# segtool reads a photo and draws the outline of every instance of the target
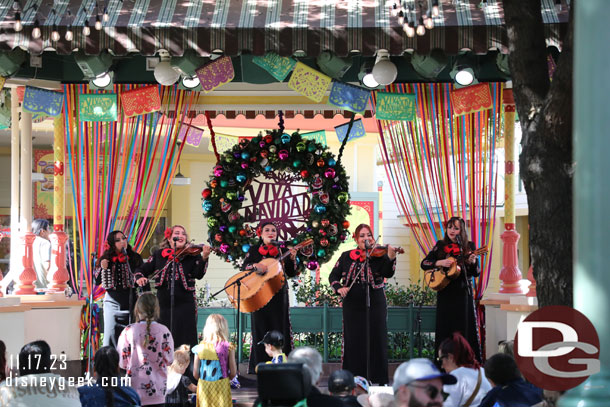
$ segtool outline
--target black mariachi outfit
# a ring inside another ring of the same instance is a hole
[[[157,250],[143,265],[139,271],[147,277],[158,271],[156,279],[157,296],[160,307],[160,323],[170,329],[176,347],[185,344],[192,346],[197,345],[197,312],[195,284],[197,279],[203,278],[207,269],[208,261],[203,259],[200,255],[186,255],[174,260],[173,250],[168,248]],[[175,272],[174,289],[174,301],[173,328],[171,322],[171,278],[173,270]]]
[[[472,289],[470,283],[470,278],[479,276],[480,270],[478,259],[473,265],[466,262],[467,258],[460,259],[461,248],[455,243],[448,243],[442,240],[437,242],[431,251],[421,263],[421,269],[426,270],[436,268],[435,263],[450,256],[458,259],[462,272],[459,277],[453,280],[443,289],[437,293],[435,348],[435,354],[438,354],[438,349],[443,340],[450,337],[455,331],[459,331],[468,341],[475,354],[477,360],[481,361],[481,351],[478,336]],[[471,251],[475,250],[474,242],[469,242],[468,245]],[[462,271],[466,270],[466,277]]]
[[[288,286],[287,281],[282,287],[265,306],[258,310],[251,313],[251,343],[248,373],[255,373],[255,368],[258,363],[272,360],[266,353],[263,345],[257,345],[263,338],[266,332],[276,330],[282,333],[284,337],[283,353],[289,354],[292,349],[291,328],[289,310]],[[283,249],[268,245],[259,244],[251,247],[246,256],[242,265],[242,269],[247,269],[249,265],[255,264],[266,258],[277,258],[287,249]],[[296,263],[288,255],[283,261],[283,271],[287,277],[294,277],[297,273]]]
[[[388,346],[387,331],[387,306],[384,288],[384,278],[392,277],[395,272],[396,259],[392,260],[387,256],[369,258],[369,269],[364,271],[365,262],[361,250],[357,249],[343,252],[330,274],[329,279],[330,284],[336,293],[342,287],[352,287],[343,299],[343,369],[348,370],[354,375],[366,377],[373,383],[388,384],[388,369],[387,350]],[[370,324],[369,328],[370,336],[370,362],[369,367],[371,377],[367,377],[366,344],[366,295],[367,283],[369,287],[370,309]]]
[[[114,253],[111,255],[102,256],[100,260],[107,259],[109,264],[107,269],[98,268],[94,275],[96,285],[101,285],[106,291],[103,307],[104,311],[104,337],[103,346],[111,345],[116,347],[118,338],[123,329],[129,322],[129,316],[133,311],[136,299],[135,286],[135,281],[138,277],[130,275],[144,263],[140,255],[130,250],[128,257],[122,253]],[[117,326],[117,317],[127,311],[130,313]]]

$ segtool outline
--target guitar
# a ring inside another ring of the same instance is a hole
[[[424,271],[424,278],[426,285],[435,291],[441,291],[453,280],[457,279],[461,273],[461,269],[456,258],[452,257],[446,257],[454,262],[450,267],[439,267]],[[487,253],[488,249],[487,245],[482,247],[471,252],[468,252],[462,256],[467,258],[470,254],[474,254],[477,256]]]
[[[246,270],[233,275],[225,284],[226,287],[232,284],[241,277],[240,305],[240,310],[247,313],[256,311],[265,306],[282,287],[285,281],[285,277],[281,261],[289,255],[291,251],[287,251],[278,258],[267,258],[260,261],[261,269],[267,271],[263,274],[259,274],[257,269]],[[236,283],[230,287],[226,289],[227,295],[233,306],[237,309],[238,297],[238,288]],[[313,239],[307,239],[292,247],[297,250],[313,244]]]

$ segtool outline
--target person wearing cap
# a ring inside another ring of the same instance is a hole
[[[272,358],[271,361],[267,361],[266,363],[284,363],[287,359],[286,355],[282,351],[284,341],[284,337],[281,332],[274,330],[272,331],[268,331],[260,342],[258,342],[258,345],[264,345],[264,349],[268,356]]]
[[[281,332],[284,338],[291,338],[291,330],[289,310],[288,283],[284,282],[283,286],[279,290],[266,305],[251,314],[251,342],[248,373],[255,374],[256,365],[271,360],[262,346],[256,346],[263,338],[267,332],[274,330]],[[276,245],[278,236],[278,230],[275,224],[270,221],[261,221],[257,230],[260,239],[258,244],[251,246],[242,264],[242,270],[256,268],[256,272],[262,274],[266,273],[265,266],[260,263],[263,259],[274,258],[279,259],[286,250],[292,252],[282,260],[282,270],[287,277],[293,277],[297,275],[296,250],[280,245]],[[289,354],[292,348],[291,341],[287,340],[283,342],[282,353]]]
[[[454,384],[458,381],[453,375],[440,372],[431,360],[423,358],[415,358],[401,364],[395,371],[392,386],[397,407],[443,407],[442,388],[443,384],[448,385]]]
[[[337,397],[342,402],[345,407],[361,407],[357,399],[353,392],[355,388],[355,383],[353,374],[346,370],[337,370],[332,372],[328,380],[328,390],[331,395]]]
[[[369,392],[369,383],[367,379],[361,376],[356,376],[354,377],[355,387],[353,392],[355,396],[357,396],[361,394],[368,394]]]
[[[308,371],[312,386],[306,401],[308,407],[344,407],[341,401],[335,397],[322,393],[317,386],[322,370],[322,355],[315,349],[308,346],[295,348],[288,356],[288,363],[299,363],[303,364],[303,368]]]

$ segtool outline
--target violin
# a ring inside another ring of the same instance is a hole
[[[204,244],[195,245],[197,244],[191,244],[175,251],[175,257],[179,259],[182,259],[183,257],[190,256],[194,256],[201,255],[202,251],[205,246]],[[214,251],[219,250],[212,247],[212,251]]]
[[[371,250],[369,254],[370,257],[381,257],[385,256],[388,252],[388,245],[375,245]],[[403,254],[405,250],[400,247],[393,247],[393,248],[397,254]]]

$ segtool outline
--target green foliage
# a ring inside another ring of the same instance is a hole
[[[293,279],[293,288],[295,291],[297,301],[307,306],[324,306],[324,304],[333,307],[340,307],[341,303],[340,298],[329,285],[316,282],[308,272],[297,279]]]
[[[388,306],[408,306],[412,304],[415,306],[432,306],[436,305],[436,292],[432,290],[419,280],[416,284],[412,283],[410,285],[406,286],[399,285],[397,281],[394,278],[392,281],[388,281],[386,285],[386,295]]]

